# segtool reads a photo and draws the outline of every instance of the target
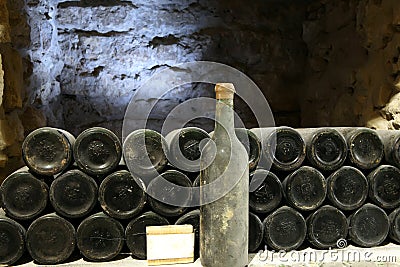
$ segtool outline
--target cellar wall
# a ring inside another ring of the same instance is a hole
[[[217,1],[167,0],[94,0],[90,1],[44,0],[0,0],[0,168],[2,176],[20,163],[20,144],[23,137],[33,129],[45,124],[66,129],[76,134],[88,127],[101,126],[109,128],[120,134],[125,109],[132,96],[153,73],[180,63],[201,60],[221,62],[237,68],[253,79],[269,101],[277,124],[298,127],[339,125],[364,125],[376,128],[400,128],[399,84],[400,22],[400,2],[395,0],[320,0],[256,1],[226,0]],[[178,104],[195,96],[212,96],[209,86],[195,86],[175,91],[161,99],[157,114],[149,118],[149,123],[157,128],[171,109]],[[240,104],[237,109],[247,127],[257,126],[250,116]],[[211,122],[205,121],[201,127],[208,128]]]

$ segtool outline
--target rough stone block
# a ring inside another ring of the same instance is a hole
[[[16,108],[22,108],[23,94],[24,87],[23,84],[23,68],[22,59],[18,51],[12,48],[8,45],[0,46],[0,53],[2,56],[3,61],[4,79],[3,104],[5,111],[10,111]]]
[[[7,7],[6,2],[8,1],[4,0],[0,0],[0,43],[8,43],[11,41],[10,34],[9,16]]]

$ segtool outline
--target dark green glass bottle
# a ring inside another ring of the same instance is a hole
[[[379,136],[374,130],[366,128],[339,128],[346,138],[349,151],[348,152],[348,157],[351,164],[361,169],[371,169],[377,167],[380,163],[384,155],[384,147],[382,141]]]
[[[25,230],[20,224],[15,221],[11,219],[6,217],[0,216],[0,264],[11,265],[19,260],[23,254],[25,249]]]
[[[140,213],[144,206],[146,201],[145,185],[141,179],[132,175],[129,171],[121,170],[108,175],[102,182],[99,188],[99,201],[103,209],[108,215],[117,219],[128,219],[132,218]]]
[[[75,230],[72,224],[56,214],[48,214],[36,219],[29,227],[26,234],[26,245],[30,254],[35,261],[41,264],[56,264],[61,263],[67,260],[75,249]]]
[[[166,155],[169,152],[165,151],[168,147],[164,137],[158,132],[148,129],[139,129],[129,134],[126,138],[123,144],[123,154],[124,160],[128,168],[131,172],[139,177],[144,181],[147,186],[151,179],[159,175],[168,163]]]
[[[334,128],[312,128],[308,129],[298,129],[298,131],[302,136],[305,141],[306,145],[306,155],[308,160],[311,164],[314,167],[321,170],[328,171],[336,170],[343,165],[346,159],[347,155],[347,144],[345,139],[343,135]]]
[[[169,170],[164,172],[159,176],[153,179],[147,187],[148,202],[153,211],[163,216],[170,217],[177,217],[183,215],[191,204],[192,196],[192,184],[189,178],[184,174],[176,170]]]
[[[289,205],[299,210],[305,211],[309,211],[317,209],[321,205],[325,199],[327,191],[326,181],[323,175],[316,169],[312,167],[307,166],[303,166],[293,172],[286,177],[282,184],[285,197]]]
[[[202,170],[200,176],[200,193],[201,197],[200,216],[200,258],[203,266],[223,267],[230,266],[244,266],[248,264],[248,231],[249,209],[248,205],[249,191],[249,182],[248,155],[245,148],[235,136],[233,102],[235,90],[233,84],[222,83],[215,86],[217,101],[216,105],[215,130],[212,138],[212,142],[208,142],[203,150],[201,163],[208,167]]]
[[[90,260],[97,261],[107,261],[112,259],[120,253],[124,244],[124,229],[120,222],[110,217],[102,212],[91,215],[83,220],[77,228],[77,245],[83,256]]]
[[[306,220],[307,224],[307,235],[308,239],[315,247],[323,249],[332,248],[337,245],[338,240],[347,238],[348,228],[348,224],[346,216],[338,209],[328,205],[325,206],[323,206],[311,214]]]
[[[342,210],[353,210],[358,208],[362,206],[367,198],[369,188],[367,179],[361,171],[351,166],[343,166],[337,170],[333,173],[327,178],[327,196],[331,203],[336,207]]]
[[[386,209],[392,209],[397,208],[400,204],[400,170],[394,166],[388,165],[381,165],[375,169],[368,175],[369,187],[369,195],[372,201],[379,206]]]
[[[5,179],[1,185],[0,190],[2,205],[7,215],[12,218],[18,220],[30,220],[40,215],[46,208],[48,200],[48,188],[46,184],[27,171],[16,171]]]
[[[301,166],[306,156],[306,146],[304,140],[297,130],[285,126],[280,127],[260,128],[250,129],[261,140],[262,150],[262,156],[260,160],[260,166],[268,169],[272,165],[273,170],[282,171],[293,171]]]
[[[56,212],[63,216],[70,218],[79,218],[85,216],[93,209],[97,202],[97,195],[98,187],[94,179],[79,170],[71,170],[59,176],[51,183],[49,195],[50,195],[50,200]]]
[[[400,131],[398,130],[376,130],[377,133],[381,139],[383,143],[384,147],[384,155],[386,162],[399,168],[400,168]]]
[[[278,250],[282,250],[289,251],[298,248],[304,241],[306,237],[307,228],[305,219],[301,214],[292,208],[285,206],[283,206],[267,216],[263,222],[264,226],[264,239],[267,245],[271,248]]]
[[[44,127],[35,130],[26,137],[22,145],[22,156],[24,161],[31,171],[40,175],[45,175],[49,176],[57,174],[65,170],[73,161],[73,147],[75,139],[71,134],[63,130],[49,127]]]
[[[375,205],[367,203],[360,208],[356,211],[348,218],[349,222],[349,235],[351,240],[358,245],[365,247],[372,247],[377,246],[383,242],[386,238],[388,234],[390,225],[388,217],[384,210]]]
[[[204,140],[210,138],[207,132],[199,128],[195,127],[185,127],[187,128],[178,129],[171,132],[165,137],[166,142],[168,146],[168,158],[169,162],[177,168],[184,171],[191,172],[200,172],[200,157],[201,153],[200,148],[200,143]]]
[[[105,128],[97,127],[93,127],[82,132],[77,138],[74,147],[74,158],[79,168],[89,175],[100,176],[111,173],[118,165],[120,161],[122,153],[121,143],[118,137],[111,131]]]
[[[274,173],[262,169],[258,169],[250,174],[250,186],[249,205],[251,209],[255,212],[260,213],[268,213],[277,208],[281,201],[283,196],[282,185],[278,177]]]

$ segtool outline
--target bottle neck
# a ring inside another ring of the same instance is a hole
[[[214,133],[220,132],[233,133],[234,133],[234,116],[233,103],[233,99],[217,99],[216,107],[215,124],[215,128]]]

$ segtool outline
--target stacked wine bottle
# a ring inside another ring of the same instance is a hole
[[[122,145],[117,136],[109,130],[97,127],[88,129],[75,138],[69,133],[63,130],[46,127],[35,130],[26,137],[22,147],[22,153],[26,166],[7,177],[0,187],[1,204],[6,216],[0,218],[0,264],[13,264],[27,251],[38,264],[54,264],[64,262],[78,251],[85,258],[92,261],[109,261],[120,255],[131,255],[135,258],[146,259],[146,225],[192,224],[195,231],[195,256],[198,256],[200,214],[198,207],[200,203],[199,178],[201,147],[212,135],[199,128],[191,127],[175,130],[164,137],[159,133],[150,129],[137,130],[128,135]],[[394,242],[400,242],[400,170],[400,133],[396,131],[376,131],[364,128],[325,128],[297,130],[287,127],[261,129],[237,129],[236,134],[248,151],[250,176],[249,252],[255,252],[266,245],[270,248],[288,250],[308,245],[318,248],[336,247],[338,240],[349,240],[357,245],[369,247],[381,244],[390,237]]]

